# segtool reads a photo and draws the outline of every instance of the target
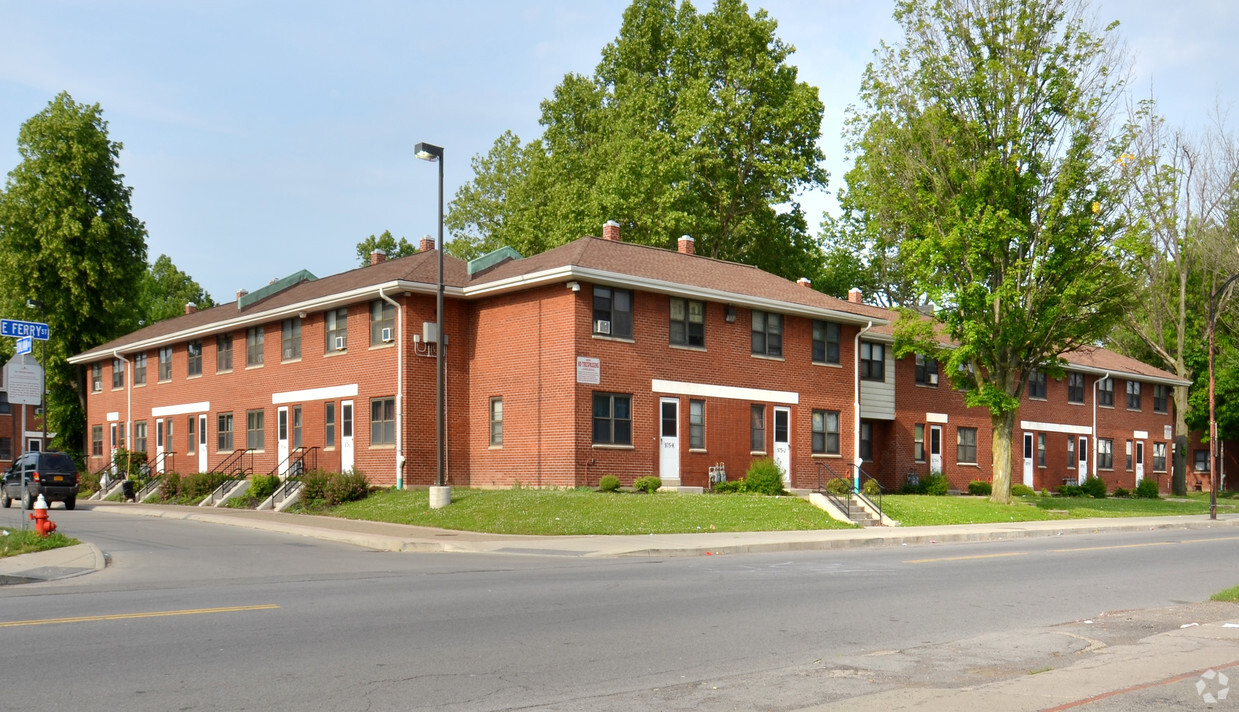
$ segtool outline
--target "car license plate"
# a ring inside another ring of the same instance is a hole
[[[53,481],[59,482],[64,480],[63,476],[58,475],[53,477]]]

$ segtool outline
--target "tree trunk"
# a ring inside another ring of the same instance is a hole
[[[1013,431],[1017,410],[1013,410],[1000,414],[992,414],[992,484],[991,501],[998,503],[1009,504],[1011,500],[1011,472]]]
[[[1188,407],[1188,387],[1176,386],[1173,390],[1175,414],[1175,443],[1179,442],[1181,436],[1186,443],[1190,434],[1185,418]],[[1186,487],[1185,467],[1173,467],[1172,472],[1172,478],[1171,485],[1172,493],[1178,496],[1185,496],[1187,492]],[[1178,372],[1179,377],[1190,379],[1190,376]]]

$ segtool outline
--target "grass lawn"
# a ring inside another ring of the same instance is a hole
[[[1208,513],[1208,501],[1175,501],[1119,498],[1095,499],[1091,497],[1046,497],[1034,496],[1014,499],[1011,505],[996,504],[983,497],[907,495],[888,495],[883,498],[883,507],[886,514],[906,526],[935,525],[1113,517],[1195,515]]]
[[[342,504],[325,513],[337,517],[493,533],[543,535],[587,535],[802,530],[852,528],[835,520],[801,498],[735,494],[709,495],[602,493],[585,490],[485,490],[453,488],[451,505],[438,510],[430,510],[427,490],[384,491],[373,493],[364,500]]]
[[[1212,596],[1210,600],[1228,602],[1239,602],[1239,586],[1236,586],[1217,593]]]
[[[0,558],[41,551],[80,544],[80,541],[55,532],[47,537],[41,537],[31,529],[25,531],[15,530],[0,530],[0,532],[7,532],[7,534],[0,533]]]

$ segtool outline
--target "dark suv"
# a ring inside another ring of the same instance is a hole
[[[0,495],[0,506],[8,508],[13,500],[25,497],[25,509],[31,509],[40,493],[47,502],[63,501],[66,509],[74,510],[79,489],[78,471],[72,458],[64,452],[26,452],[4,474]],[[23,472],[25,477],[26,491],[22,492]]]

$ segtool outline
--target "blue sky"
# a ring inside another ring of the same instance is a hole
[[[124,142],[120,168],[133,192],[133,211],[147,225],[150,258],[166,253],[221,302],[302,268],[324,277],[355,266],[355,243],[385,229],[414,241],[437,230],[437,167],[413,157],[413,144],[424,140],[445,147],[446,201],[472,176],[469,161],[508,128],[527,140],[538,135],[539,104],[567,72],[592,73],[602,47],[618,34],[624,0],[489,2],[308,1],[262,2],[133,0],[0,0],[0,173],[17,166],[16,139],[20,125],[64,89],[80,102],[101,104],[112,139]],[[1171,122],[1199,130],[1216,107],[1235,109],[1239,59],[1234,51],[1239,5],[1228,0],[1106,0],[1096,8],[1101,21],[1116,20],[1134,58],[1132,83],[1140,95],[1156,94]],[[779,22],[779,35],[798,49],[792,58],[804,80],[818,87],[826,109],[821,134],[833,191],[847,169],[840,136],[846,107],[855,101],[861,73],[880,39],[898,40],[889,0],[770,0],[749,5],[764,8]],[[801,197],[813,225],[834,203],[826,192]]]

